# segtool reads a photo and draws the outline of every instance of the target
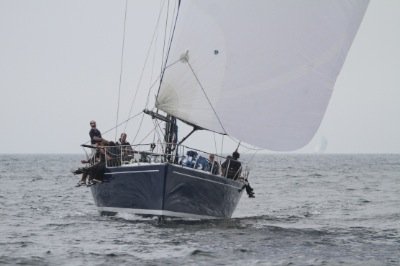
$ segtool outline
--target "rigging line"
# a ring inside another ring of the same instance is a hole
[[[163,46],[162,53],[162,62],[160,72],[162,73],[165,64],[164,59],[164,55],[166,58],[165,51],[167,36],[167,28],[169,16],[170,2],[169,0],[168,0],[167,9],[166,19],[165,23],[164,32]]]
[[[150,80],[150,84],[153,77],[153,74],[155,70],[156,62],[158,47],[158,41],[160,34],[158,29],[157,31],[155,31],[153,36],[154,40],[154,47],[153,58],[151,68]],[[165,0],[162,2],[161,8],[160,6],[159,16],[157,20],[157,30],[160,26],[160,19],[164,8]],[[161,61],[162,63],[163,59],[161,56]],[[156,33],[158,34],[155,34]],[[147,109],[147,106],[146,107]]]
[[[218,147],[216,139],[217,134],[214,132],[213,131],[215,149],[215,153],[219,159],[220,158],[224,156],[222,156],[222,152],[221,150],[221,154],[220,152],[219,154]],[[218,162],[221,163],[221,160]],[[224,136],[223,134],[222,136]],[[222,145],[221,148],[222,149]]]
[[[256,150],[252,155],[249,160],[248,160],[246,164],[249,165],[250,165],[253,160],[255,157],[255,155],[261,150]]]
[[[133,143],[135,143],[137,137],[139,133],[144,119],[144,115],[146,114],[142,113],[142,117],[138,128],[136,132],[135,136],[132,142]],[[149,91],[146,102],[146,108],[147,108],[149,100],[150,92],[151,92],[151,88],[157,83],[158,79],[157,80],[153,82],[153,84],[149,89]],[[126,131],[127,125],[126,123],[125,129]]]
[[[221,147],[221,151],[220,155],[222,158],[223,152],[223,147],[225,135],[222,135]]]
[[[144,141],[151,133],[156,132],[157,132],[157,127],[155,124],[155,126],[142,140],[138,143],[140,144],[144,142]]]
[[[114,127],[113,127],[102,133],[104,135],[110,132],[116,128],[117,126],[117,128],[123,124],[126,123],[132,119],[133,119],[140,115],[141,114],[143,113],[141,112],[138,113],[133,116],[132,116],[121,122],[117,125]],[[90,140],[89,140],[84,143],[85,144],[86,144],[90,142]]]
[[[115,130],[116,128],[115,135],[115,142],[117,139],[117,133],[119,116],[120,104],[121,88],[123,72],[123,62],[125,46],[126,28],[127,14],[128,4],[128,0],[125,0],[125,8],[124,21],[123,34],[122,47],[120,65],[120,75],[119,80],[118,97],[117,110],[116,119],[116,123]]]
[[[161,75],[159,75],[153,82],[150,86],[146,100],[146,104],[145,105],[147,109],[149,104],[150,98],[150,96],[152,89],[161,79]],[[177,60],[166,67],[167,68],[171,67],[181,61],[179,58],[178,60]]]
[[[134,138],[132,142],[133,143],[135,143],[137,137],[140,131],[144,118],[144,115],[146,114],[143,113],[139,126],[137,130]],[[158,79],[157,79],[149,89],[149,91],[146,102],[146,108],[147,108],[149,100],[150,92],[151,92],[151,88],[157,83]],[[126,131],[126,127],[125,125],[125,129]]]
[[[139,112],[133,116],[132,116],[127,119],[123,121],[117,125],[118,127],[124,123],[126,123],[132,119],[138,116],[143,112],[141,111]]]
[[[224,134],[228,134],[227,133],[218,115],[209,98],[205,90],[198,77],[194,71],[194,70],[191,65],[189,61],[187,61],[187,63],[189,67],[197,81],[199,85],[203,92],[203,93],[207,100],[215,115],[220,125],[224,132]]]
[[[214,142],[214,146],[216,154],[218,154],[218,151],[216,139],[216,134],[214,131],[213,136]]]
[[[168,55],[165,54],[165,42],[167,38],[167,31],[169,16],[169,9],[168,9],[166,21],[165,28],[164,37],[163,56],[165,55],[166,57],[167,59]],[[169,54],[170,49],[172,41],[174,31],[175,27],[175,24],[172,24],[170,29],[169,32],[170,39],[168,45],[168,54]],[[166,59],[163,63],[161,67],[161,73],[166,67],[166,65],[168,60]],[[175,6],[172,17],[178,16],[177,15],[177,8],[176,6]],[[169,6],[169,0],[168,2],[168,8]],[[178,5],[180,4],[180,0],[178,4]],[[179,5],[178,7],[179,9]],[[176,21],[175,22],[176,24]]]
[[[165,149],[164,144],[163,138],[161,137],[161,133],[159,133],[163,131],[162,130],[160,126],[161,122],[157,120],[154,121],[155,127],[155,133],[157,134],[158,138],[158,142],[161,146],[162,150],[164,150]]]
[[[156,129],[154,128],[151,130],[150,131],[139,143],[139,144],[143,143],[146,138],[152,133],[154,133],[152,132]]]
[[[147,98],[146,101],[146,108],[148,108],[149,101],[150,97],[151,90],[157,83],[160,79],[160,75],[153,83],[150,88],[148,92]]]
[[[180,58],[178,59],[167,66],[166,65],[166,69],[171,67],[176,64],[182,61],[182,59]]]
[[[217,133],[213,132],[214,134],[213,133],[214,137],[214,142],[215,154],[221,157],[222,157],[222,146],[221,144],[221,148],[220,152],[218,149],[217,138]],[[226,135],[222,135],[222,139],[224,136]],[[223,142],[223,139],[222,140]]]
[[[156,67],[157,49],[157,43],[159,35],[158,33],[155,40],[155,45],[153,54],[152,59],[151,69],[150,73],[149,86],[151,88],[148,92],[148,94],[146,100],[146,106],[145,104],[146,109],[148,109],[148,105],[151,91],[153,87],[152,82],[154,75],[154,74]],[[158,76],[157,79],[158,81]],[[158,75],[159,77],[159,74]]]
[[[144,119],[145,113],[143,113],[140,121],[138,129],[134,138],[132,142],[132,143],[136,143],[135,142],[140,130]]]
[[[148,108],[149,101],[151,92],[151,89],[155,86],[158,81],[162,82],[161,81],[161,73],[158,77],[153,83],[148,91],[148,93],[146,101],[146,108]],[[173,66],[174,65],[180,62],[182,60],[180,59],[179,59],[175,61],[170,64],[171,65],[166,66],[166,69]],[[156,103],[157,101],[157,94],[156,96]]]
[[[139,78],[138,85],[137,83],[135,94],[131,103],[130,110],[128,116],[130,116],[133,110],[133,107],[136,100],[137,94],[139,90],[140,85],[142,82],[144,74],[145,69],[150,55],[151,49],[155,41],[155,37],[156,37],[158,31],[159,23],[164,5],[165,1],[163,1],[158,16],[156,24],[150,44],[146,54],[146,56],[144,64],[142,68],[141,74]],[[125,130],[126,132],[127,125],[126,123],[124,131]]]
[[[179,0],[178,3],[178,5],[176,13],[175,20],[171,36],[169,45],[167,55],[166,53],[165,63],[163,63],[163,68],[161,72],[161,75],[160,82],[157,94],[157,97],[160,91],[161,87],[161,86],[166,68],[165,66],[166,66],[169,56],[171,48],[174,35],[176,28],[180,8],[181,0]]]
[[[236,139],[231,136],[227,135],[232,141],[237,143],[249,150],[254,150],[259,151],[266,150],[263,148],[251,147],[242,143],[238,140]]]
[[[157,134],[155,130],[153,136],[153,141],[151,142],[155,143],[156,135]],[[155,127],[156,130],[156,125],[154,125]]]
[[[151,90],[155,85],[158,81],[158,79],[156,79],[153,83],[153,85],[149,88],[145,106],[146,106],[147,109],[148,106],[150,95]],[[136,134],[132,142],[133,143],[135,142],[141,128],[143,120],[144,120],[144,113],[143,113],[140,123],[140,124],[136,132]],[[125,129],[126,131],[127,125],[126,123]]]
[[[151,91],[151,90],[157,83],[157,82],[161,80],[161,73],[154,81],[150,86],[150,88],[149,88],[147,97],[145,106],[146,106],[147,109],[148,107],[149,102]],[[168,68],[176,64],[182,60],[180,59],[179,59],[175,61],[170,64],[171,65],[166,66],[166,68]]]
[[[159,78],[161,77],[161,73],[163,68],[165,53],[164,55],[165,47],[166,34],[166,30],[168,23],[168,19],[169,15],[168,14],[165,27],[165,31],[163,40],[164,40],[163,44],[162,48],[163,46],[161,57],[161,68],[159,74],[158,73]],[[152,66],[151,77],[153,77],[154,68],[156,59],[156,53],[153,53],[153,62]],[[149,92],[147,101],[146,108],[148,108],[148,103],[150,95],[150,92]],[[174,13],[175,15],[176,10],[176,6],[175,5]],[[169,0],[168,2],[168,12],[169,10]],[[159,36],[159,34],[158,33],[156,39],[157,40]],[[158,47],[155,47],[155,51],[157,48]],[[164,0],[163,4],[163,6],[165,2]],[[172,32],[172,29],[169,31]]]
[[[163,123],[159,120],[154,120],[155,127],[157,128],[157,131],[156,131],[160,142],[161,140],[162,144],[164,142],[163,137],[163,133],[161,132],[165,131],[161,128],[161,123]]]

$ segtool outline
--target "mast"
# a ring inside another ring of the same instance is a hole
[[[165,136],[164,139],[166,144],[165,153],[167,157],[167,162],[172,162],[173,154],[174,150],[175,152],[177,147],[178,132],[178,128],[175,117],[168,115],[167,114],[167,118],[168,122],[166,122],[165,132]]]
[[[165,129],[164,136],[165,148],[164,153],[165,153],[167,157],[167,161],[172,162],[173,155],[174,151],[177,151],[178,129],[177,123],[177,119],[173,116],[170,115],[164,116],[158,113],[146,109],[142,111],[145,112],[143,113],[150,115],[153,119],[157,119],[162,121],[165,122]]]
[[[160,119],[166,122],[164,140],[166,144],[165,150],[166,158],[168,162],[172,162],[172,157],[173,159],[172,153],[176,150],[177,153],[177,149],[178,128],[175,117],[168,114],[166,117],[162,116],[158,113],[158,108],[157,113],[151,112],[152,117],[155,118]],[[175,19],[172,33],[169,41],[167,53],[165,59],[163,63],[161,74],[159,87],[158,89],[156,99],[160,91],[169,56],[174,35],[178,18],[181,1],[179,0]]]

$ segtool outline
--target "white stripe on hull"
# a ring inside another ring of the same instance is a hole
[[[164,210],[159,210],[139,209],[127,208],[107,207],[98,207],[98,209],[101,213],[102,211],[109,212],[123,213],[134,214],[143,214],[148,215],[163,216],[167,216],[183,218],[202,219],[222,219],[221,217],[217,217],[201,215],[192,214],[188,213],[176,212]]]
[[[144,173],[155,172],[159,172],[159,170],[145,170],[143,171],[129,171],[117,172],[113,172],[105,173],[105,175],[118,174],[122,174],[137,173],[135,174],[140,173]]]
[[[195,176],[182,173],[175,171],[172,172],[175,173],[179,175],[181,175],[195,179],[202,180],[200,181],[205,181],[218,184],[227,186],[231,187],[235,189],[241,189],[241,187],[237,187],[229,184],[219,182],[207,179],[201,178]]]

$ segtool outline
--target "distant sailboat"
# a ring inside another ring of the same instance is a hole
[[[177,1],[172,33],[166,40],[170,41],[160,75],[160,83],[154,110],[146,111],[151,117],[165,123],[163,143],[157,145],[133,144],[136,154],[125,158],[123,154],[118,154],[118,163],[106,167],[105,182],[92,186],[91,190],[96,204],[101,212],[115,213],[125,211],[142,214],[161,215],[196,218],[230,218],[242,194],[249,173],[243,166],[233,178],[210,173],[206,153],[186,147],[181,143],[187,138],[178,139],[177,120],[192,126],[194,131],[203,130],[229,135],[241,141],[259,147],[277,151],[288,151],[300,148],[309,142],[320,125],[338,75],[368,5],[369,0],[296,0],[218,0]]]
[[[327,140],[323,135],[320,139],[319,143],[317,144],[315,148],[315,152],[320,153],[324,153],[326,150],[328,145],[328,141]]]

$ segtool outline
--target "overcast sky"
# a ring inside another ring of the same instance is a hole
[[[118,91],[125,1],[41,0],[0,0],[0,124],[1,128],[0,153],[81,153],[79,145],[88,140],[89,121],[95,119],[102,132],[115,126]],[[326,139],[326,152],[339,153],[400,153],[400,0],[372,0],[336,84],[327,112],[320,128],[313,140],[299,152],[313,152]],[[160,4],[160,0],[146,1],[131,1],[129,3],[123,80],[121,90],[123,107],[120,112],[121,118],[126,119],[133,92],[137,84],[156,21]],[[145,95],[139,95],[139,104],[145,99]],[[108,138],[115,138],[112,133]]]

